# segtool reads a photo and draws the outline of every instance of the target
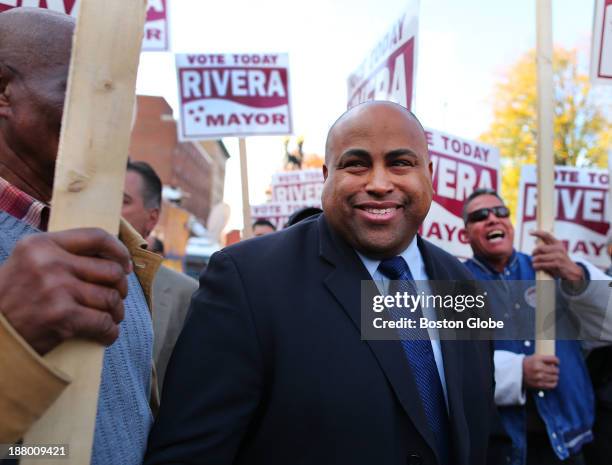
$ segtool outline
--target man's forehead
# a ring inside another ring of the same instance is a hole
[[[338,144],[344,144],[362,140],[385,142],[386,138],[391,135],[406,139],[412,145],[416,145],[426,156],[427,152],[426,138],[422,127],[416,118],[406,109],[390,102],[370,102],[370,104],[363,104],[348,111],[337,120],[330,130],[327,143],[327,149],[330,150]]]
[[[66,66],[70,60],[70,54],[74,25],[74,21],[70,16],[38,8],[16,8],[0,14],[0,61],[14,68],[19,72],[24,73],[31,69],[50,66]]]
[[[418,126],[421,130],[420,124],[414,115],[407,109],[395,103],[383,101],[374,101],[372,102],[366,102],[351,108],[338,118],[330,130],[330,133],[340,130],[367,125],[376,120],[387,119],[391,119],[398,124],[405,124],[409,126]]]
[[[480,208],[483,208],[496,206],[500,206],[504,205],[504,202],[496,196],[491,194],[484,194],[474,198],[469,204],[467,209],[468,213],[469,213]]]
[[[125,182],[126,186],[128,186],[140,189],[144,184],[144,179],[140,173],[132,169],[127,169],[126,173]]]
[[[366,124],[355,124],[350,122],[347,124],[341,123],[335,131],[331,135],[330,142],[334,145],[340,142],[346,143],[347,142],[359,140],[363,138],[369,138],[376,135],[373,130],[373,126]]]
[[[1,14],[0,21],[0,30],[5,30],[8,28],[17,31],[27,25],[32,30],[51,30],[59,28],[64,28],[73,29],[76,21],[69,15],[44,8],[28,7],[13,8]]]

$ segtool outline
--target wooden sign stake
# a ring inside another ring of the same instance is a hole
[[[243,239],[247,239],[252,237],[252,224],[250,203],[249,199],[248,180],[248,173],[246,153],[246,143],[245,138],[240,137],[239,141],[240,161],[241,171],[242,197],[243,215],[243,220],[244,224],[243,229]]]
[[[554,114],[552,22],[552,11],[551,0],[536,0],[537,42],[536,50],[537,72],[538,120],[537,137],[537,225],[538,229],[554,233],[554,156],[553,152],[554,132],[553,122]],[[541,271],[536,273],[536,342],[535,353],[545,355],[555,355],[555,286],[550,282],[554,279],[546,273]]]
[[[135,97],[135,86],[146,11],[146,0],[81,1],[73,43],[56,170],[49,230],[54,231],[78,227],[100,227],[113,234],[118,232],[130,133],[130,127]],[[65,465],[86,465],[90,462],[104,349],[100,344],[76,340],[63,344],[44,357],[53,365],[68,374],[74,380],[52,406],[27,433],[24,441],[24,445],[63,444],[68,446],[69,458],[49,459],[22,458],[21,465],[40,465],[58,463]]]

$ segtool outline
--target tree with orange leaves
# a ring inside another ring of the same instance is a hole
[[[604,111],[605,107],[591,88],[588,76],[579,71],[576,51],[555,48],[553,63],[555,92],[554,149],[556,165],[607,167],[608,151],[612,145],[612,123]],[[522,57],[508,69],[503,78],[495,87],[493,108],[494,118],[490,128],[479,138],[483,141],[499,147],[502,157],[502,193],[512,212],[516,211],[517,194],[521,165],[536,163],[536,120],[537,116],[535,51],[531,51]]]

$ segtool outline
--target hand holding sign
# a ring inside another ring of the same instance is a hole
[[[559,378],[559,359],[553,355],[537,355],[527,356],[523,359],[523,384],[526,388],[537,389],[553,389],[557,386]]]
[[[534,270],[539,271],[545,271],[553,277],[573,282],[578,282],[585,279],[583,271],[581,267],[572,261],[568,255],[562,242],[557,239],[551,234],[545,231],[536,230],[531,232],[532,235],[538,238],[541,242],[534,250],[532,254]]]
[[[18,242],[12,254],[0,270],[0,306],[3,314],[19,334],[40,354],[44,354],[65,340],[78,337],[94,340],[107,345],[112,344],[119,335],[118,323],[123,320],[124,310],[122,299],[127,295],[127,283],[126,274],[132,270],[128,251],[118,239],[99,229],[89,228],[50,233],[34,234]]]

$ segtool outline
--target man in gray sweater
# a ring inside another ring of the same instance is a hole
[[[152,329],[147,296],[159,259],[141,247],[144,241],[125,223],[119,236],[124,245],[100,230],[74,230],[61,233],[43,234],[47,221],[70,57],[74,20],[68,16],[38,9],[18,8],[0,15],[0,310],[0,418],[0,443],[17,441],[70,381],[38,357],[68,338],[89,337],[111,346],[105,350],[92,456],[92,464],[141,464],[152,416],[149,404],[151,385]],[[132,268],[128,251],[136,265]]]

